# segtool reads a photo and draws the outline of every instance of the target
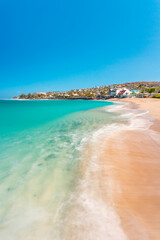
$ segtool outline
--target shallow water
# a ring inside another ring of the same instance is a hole
[[[84,239],[88,240],[92,239],[96,240],[100,240],[105,238],[110,239],[124,239],[118,224],[116,229],[119,233],[119,238],[114,235],[111,226],[113,222],[118,221],[117,217],[109,205],[107,212],[101,200],[95,194],[93,189],[88,191],[93,182],[90,182],[90,170],[97,167],[95,159],[97,155],[92,154],[90,161],[92,167],[87,169],[83,176],[81,172],[83,163],[86,159],[83,153],[85,147],[92,138],[99,131],[105,126],[110,126],[111,123],[124,122],[116,113],[106,111],[107,107],[113,103],[97,101],[0,101],[0,110],[1,114],[0,123],[0,194],[0,239],[7,240],[16,240],[20,239],[29,240],[48,240],[52,239],[57,240],[65,240],[69,239],[80,240]],[[97,153],[98,147],[91,150]]]

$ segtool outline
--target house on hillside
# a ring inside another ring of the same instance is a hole
[[[135,89],[131,90],[132,97],[133,96],[138,96],[136,95],[140,94],[140,91]]]
[[[118,89],[116,96],[117,97],[126,97],[130,96],[131,92],[130,90],[126,88],[121,88],[123,89]]]
[[[107,96],[114,97],[118,94],[117,93],[118,89],[109,89],[107,93]]]
[[[34,94],[41,95],[45,95],[43,96],[48,95],[44,92],[38,92]]]

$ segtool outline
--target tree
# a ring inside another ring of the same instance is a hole
[[[22,99],[26,99],[28,97],[24,94],[21,94],[19,98]]]
[[[139,84],[138,89],[141,89],[142,88],[142,84]]]
[[[93,94],[91,93],[87,93],[86,96],[92,98],[93,96]]]
[[[160,98],[160,94],[157,94],[152,97],[154,98]]]
[[[32,97],[32,94],[30,92],[27,97],[29,99],[33,98]]]
[[[145,90],[149,93],[154,93],[156,90],[156,88],[152,87],[153,88],[148,88]]]

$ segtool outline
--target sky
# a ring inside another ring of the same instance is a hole
[[[160,0],[89,0],[82,0],[78,1],[72,0],[29,0],[25,1],[17,0],[0,0],[0,98],[10,98],[25,93],[43,91],[67,90],[105,85],[109,84],[136,81],[160,81]]]

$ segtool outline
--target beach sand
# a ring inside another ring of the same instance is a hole
[[[110,101],[127,102],[133,103],[136,104],[137,107],[141,110],[147,110],[148,112],[148,114],[152,115],[154,118],[160,121],[160,99],[150,98],[123,98],[121,99],[115,98],[108,100]]]
[[[139,99],[135,98],[133,99],[123,99],[117,101],[131,102],[130,108],[137,107],[142,110],[146,110],[154,117],[152,120],[152,126],[147,129],[142,127],[138,129],[124,130],[112,136],[107,140],[99,161],[101,166],[100,183],[100,187],[103,195],[104,201],[107,201],[107,190],[104,183],[108,180],[108,173],[113,183],[112,195],[113,197],[113,204],[116,211],[120,218],[122,227],[129,240],[160,240],[160,132],[160,100],[156,99]],[[147,119],[147,113],[142,117]],[[108,171],[108,166],[110,166],[111,171]]]
[[[119,104],[107,107],[106,111],[119,112],[123,120],[106,126],[98,132],[96,131],[89,142],[84,146],[83,157],[84,161],[81,162],[81,180],[77,187],[76,198],[71,201],[70,209],[68,207],[67,222],[63,228],[63,232],[65,239],[74,240],[82,239],[93,240],[107,239],[114,240],[160,240],[160,114],[158,110],[160,109],[160,101],[155,99],[119,99],[127,104]]]

